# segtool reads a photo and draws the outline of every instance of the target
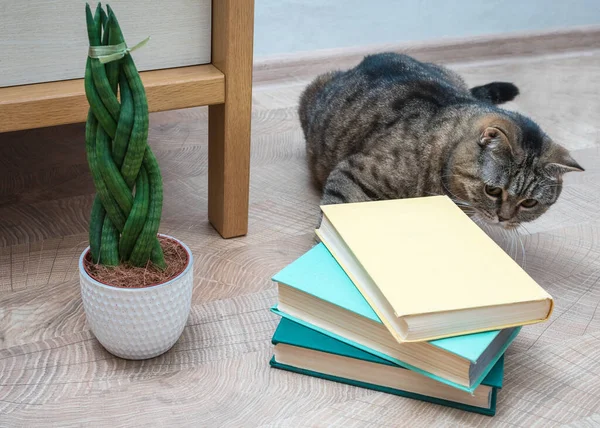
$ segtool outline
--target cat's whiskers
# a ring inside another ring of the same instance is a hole
[[[525,271],[526,269],[526,260],[525,247],[521,236],[517,229],[514,229],[514,232],[520,243],[522,252],[522,267]]]
[[[474,208],[470,203],[458,200],[453,200],[455,199],[450,198],[456,205],[464,207],[473,208],[474,210]]]
[[[517,223],[515,228],[506,228],[491,224],[479,216],[471,218],[492,238],[498,242],[498,243],[509,256],[518,263],[521,258],[521,265],[525,270],[526,264],[526,260],[525,247],[520,234],[516,228],[521,225]],[[519,250],[521,253],[519,256]]]
[[[513,254],[514,247],[513,242],[510,235],[510,232],[504,228],[500,227],[494,227],[492,233],[498,233],[500,238],[503,240],[501,246],[504,250],[511,258],[515,259],[515,254]]]
[[[528,229],[523,223],[519,223],[518,227],[523,229],[526,233],[526,234],[531,235],[531,233]]]
[[[476,214],[472,217],[470,218],[488,234],[490,233],[489,224],[484,218],[482,218],[480,213],[476,211]]]
[[[508,229],[504,228],[494,228],[494,231],[498,231],[500,233],[502,240],[502,246],[510,257],[517,262],[519,262],[519,257],[521,260],[521,266],[524,270],[526,267],[526,258],[525,247],[521,235],[516,228],[512,228]],[[521,255],[519,255],[519,248],[521,252]]]
[[[446,192],[450,195],[452,200],[456,201],[460,201],[466,204],[471,205],[466,201],[454,194],[451,190],[447,188],[443,180],[441,182],[442,186]]]
[[[470,203],[459,198],[454,197],[450,197],[453,203],[454,203],[462,209],[465,208],[471,209],[474,213],[476,210]],[[439,195],[435,193],[427,192],[428,195],[433,196],[439,196]]]
[[[478,212],[478,211],[468,203],[464,203],[459,201],[455,201],[451,199],[463,212],[471,217],[479,213]]]
[[[507,234],[509,237],[511,244],[511,248],[513,253],[512,257],[516,262],[518,258],[518,249],[517,240],[516,240],[512,229],[505,229]]]
[[[496,217],[495,219],[496,216],[486,211],[478,210],[481,215],[485,221],[491,222],[495,221]]]
[[[450,198],[454,203],[464,205],[470,206],[472,205],[468,202],[457,198],[450,197]]]

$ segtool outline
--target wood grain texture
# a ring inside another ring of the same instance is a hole
[[[573,152],[574,157],[586,167],[586,173],[567,175],[560,200],[543,218],[512,235],[486,227],[488,234],[555,298],[555,311],[548,322],[526,327],[507,351],[504,387],[499,393],[498,414],[492,418],[272,369],[267,365],[272,351],[270,339],[278,320],[268,309],[278,300],[271,276],[311,247],[318,218],[318,194],[311,185],[306,164],[303,139],[296,113],[297,98],[307,81],[256,85],[253,89],[251,168],[248,235],[235,239],[222,239],[208,221],[208,109],[204,107],[151,114],[149,141],[163,172],[165,199],[161,230],[185,241],[195,255],[192,311],[181,339],[171,351],[156,359],[135,362],[114,358],[100,346],[88,328],[81,303],[76,262],[87,241],[87,224],[94,191],[86,164],[82,124],[0,134],[0,427],[52,426],[131,426],[366,427],[396,426],[507,427],[597,426],[600,419],[600,156],[600,138],[596,125],[600,104],[589,92],[600,65],[597,51],[578,56],[545,56],[455,65],[471,85],[491,80],[512,80],[523,89],[510,108],[528,112]],[[543,91],[551,87],[552,96]]]
[[[87,116],[88,106],[82,79],[0,88],[0,133],[10,131],[84,122]],[[224,75],[212,65],[201,65],[180,68],[141,72],[140,74],[147,94],[150,112],[224,103]]]
[[[0,62],[0,87],[83,78],[88,47],[85,19],[85,0],[31,0],[20,2],[0,0],[0,43],[4,60]],[[135,52],[135,58],[138,68],[142,71],[211,63],[211,0],[170,0],[166,3],[160,0],[149,0],[134,3],[126,0],[114,0],[109,3],[115,11],[129,46],[133,46],[150,35],[152,39],[147,46]],[[90,2],[94,8],[96,3]]]
[[[254,0],[213,0],[213,21],[212,62],[225,76],[225,104],[209,106],[209,115],[209,218],[212,224],[225,239],[247,234],[248,222],[251,114],[254,7]]]

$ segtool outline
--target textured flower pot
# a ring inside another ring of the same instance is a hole
[[[135,360],[152,358],[162,354],[170,349],[182,334],[190,312],[193,283],[193,256],[188,247],[180,241],[167,235],[161,235],[176,242],[184,248],[188,255],[188,263],[179,275],[165,283],[141,288],[122,288],[110,286],[97,281],[89,275],[84,266],[84,260],[89,250],[89,246],[80,256],[79,265],[81,293],[85,314],[92,331],[100,343],[112,354],[122,358]]]

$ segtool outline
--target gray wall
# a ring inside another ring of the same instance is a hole
[[[548,30],[573,26],[600,24],[600,0],[441,0],[255,0],[255,57],[295,52],[407,41],[420,41],[445,37],[456,37],[522,31]]]

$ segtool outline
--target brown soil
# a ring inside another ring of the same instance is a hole
[[[140,288],[153,286],[162,284],[174,278],[183,272],[188,263],[189,257],[187,251],[177,242],[171,239],[165,237],[159,236],[159,241],[162,247],[167,267],[163,272],[149,261],[146,267],[136,267],[126,263],[114,267],[93,263],[89,250],[84,259],[84,268],[89,275],[97,281],[107,285],[122,288]]]

